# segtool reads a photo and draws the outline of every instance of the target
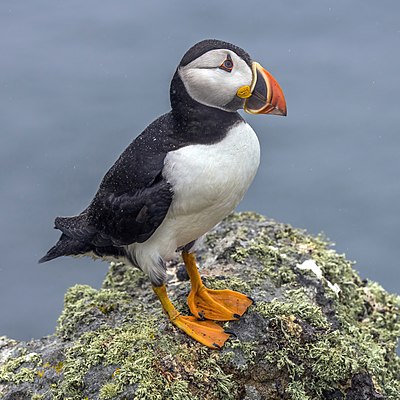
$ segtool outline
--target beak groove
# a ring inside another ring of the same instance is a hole
[[[251,114],[269,114],[281,116],[287,116],[287,110],[285,98],[282,90],[280,86],[273,76],[258,63],[253,61],[252,65],[253,75],[253,80],[250,88],[252,96],[245,100],[244,109],[245,111]]]

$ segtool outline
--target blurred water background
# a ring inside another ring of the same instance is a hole
[[[288,106],[288,117],[246,116],[258,134],[262,145],[262,162],[256,180],[238,210],[253,210],[315,233],[324,231],[350,259],[357,260],[356,267],[363,277],[379,281],[386,289],[399,293],[400,159],[400,1],[335,0],[223,2],[153,1],[139,2],[86,0],[17,2],[5,0],[0,3],[0,227],[0,333],[19,339],[28,339],[53,332],[66,289],[76,283],[100,286],[108,264],[84,259],[62,259],[39,266],[37,261],[58,238],[58,233],[52,229],[54,216],[77,214],[90,201],[103,175],[126,146],[156,117],[169,110],[169,82],[182,55],[194,43],[205,38],[225,39],[242,47],[274,74],[284,90]]]

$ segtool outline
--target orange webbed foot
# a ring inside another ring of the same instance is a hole
[[[194,315],[201,319],[208,319],[218,321],[238,320],[247,310],[254,300],[241,293],[227,289],[223,290],[215,290],[206,288],[203,284],[199,289],[191,291],[188,297],[188,304],[191,311]]]
[[[188,335],[194,339],[212,349],[221,349],[232,333],[227,332],[219,325],[211,321],[199,321],[196,317],[190,316],[184,316],[180,314],[173,305],[168,296],[166,286],[163,285],[158,287],[153,286],[153,290],[158,297],[162,305],[164,310],[173,324],[182,330]]]
[[[212,349],[221,349],[225,343],[228,338],[230,337],[230,333],[224,331],[222,327],[214,322],[210,321],[200,321],[196,318],[192,316],[186,316],[178,315],[173,321],[172,319],[173,324],[182,330],[188,335],[197,341],[208,347]]]

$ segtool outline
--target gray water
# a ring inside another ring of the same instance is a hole
[[[182,55],[193,43],[205,38],[220,38],[241,46],[275,75],[285,92],[289,113],[287,118],[268,116],[245,116],[259,135],[262,147],[262,162],[257,178],[238,210],[254,210],[314,233],[324,231],[350,259],[356,260],[361,276],[379,281],[388,291],[399,292],[398,267],[399,232],[400,112],[400,4],[398,0],[380,2],[374,1],[231,1],[227,2],[151,1],[142,2],[124,1],[3,1],[0,5],[0,179],[1,194],[0,221],[1,226],[0,259],[0,333],[19,339],[38,337],[52,332],[61,309],[66,288],[77,283],[100,286],[108,264],[84,259],[63,259],[39,266],[37,261],[58,238],[58,233],[52,229],[54,216],[75,214],[85,207],[93,195],[101,178],[123,149],[155,118],[169,109],[168,84]]]

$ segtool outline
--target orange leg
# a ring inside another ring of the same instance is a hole
[[[229,337],[231,335],[225,332],[223,328],[214,322],[208,321],[200,321],[196,318],[192,316],[182,316],[176,309],[168,297],[165,285],[158,287],[153,286],[154,291],[158,297],[164,309],[172,323],[194,339],[212,349],[220,349]]]
[[[223,290],[214,290],[206,288],[202,281],[196,265],[195,256],[183,250],[182,256],[191,281],[192,288],[188,298],[188,304],[190,309],[193,314],[201,319],[209,319],[219,321],[237,320],[242,316],[253,302],[249,297],[241,293],[227,289]]]

